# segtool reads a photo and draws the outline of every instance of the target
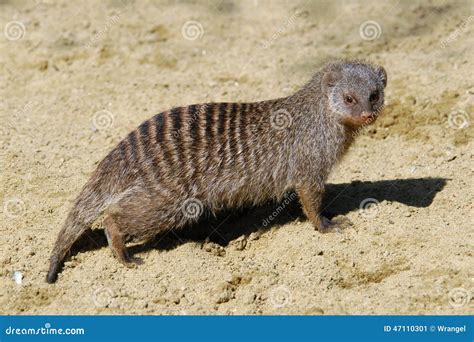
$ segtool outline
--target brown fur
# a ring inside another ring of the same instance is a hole
[[[161,113],[144,122],[116,146],[100,163],[78,197],[60,233],[53,250],[47,281],[54,282],[64,259],[72,245],[99,216],[103,214],[105,230],[109,244],[118,259],[127,265],[131,260],[124,243],[131,240],[145,241],[166,230],[179,228],[198,219],[203,210],[215,213],[224,208],[258,204],[273,198],[280,199],[288,190],[296,189],[305,212],[316,229],[323,230],[327,226],[320,216],[320,206],[326,180],[330,171],[352,142],[355,134],[365,121],[360,118],[362,112],[347,114],[334,97],[338,82],[355,82],[355,90],[374,86],[382,92],[386,82],[386,75],[382,68],[357,62],[335,62],[327,65],[318,72],[309,83],[294,95],[284,98],[254,103],[210,103],[177,108]],[[279,128],[279,115],[290,123]]]

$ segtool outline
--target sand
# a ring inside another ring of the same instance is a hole
[[[0,203],[0,314],[474,314],[474,294],[473,169],[474,23],[472,2],[392,1],[368,4],[364,2],[272,1],[135,1],[80,2],[47,0],[17,1],[0,1],[0,65],[1,99],[0,116],[1,176]],[[130,246],[133,252],[144,260],[144,265],[129,269],[118,263],[107,246],[102,230],[95,228],[65,266],[56,284],[45,284],[49,253],[72,202],[101,158],[132,129],[152,115],[175,106],[213,101],[255,101],[288,95],[300,87],[323,62],[340,57],[364,58],[384,66],[388,72],[387,108],[378,121],[365,131],[330,177],[323,211],[339,224],[332,234],[319,234],[305,219],[294,196],[283,203],[225,213],[192,229],[163,236],[144,246]]]

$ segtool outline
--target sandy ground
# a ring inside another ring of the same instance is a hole
[[[306,1],[214,1],[210,3],[189,1],[100,1],[82,2],[44,0],[21,2],[2,0],[0,4],[1,157],[0,314],[460,314],[474,314],[474,273],[473,188],[474,2],[389,1],[378,4]],[[284,203],[232,212],[178,234],[170,233],[147,245],[130,247],[146,263],[134,269],[126,269],[114,259],[99,228],[88,235],[78,253],[69,260],[55,285],[44,283],[49,254],[57,234],[76,195],[97,164],[116,143],[143,120],[173,106],[214,101],[253,101],[289,95],[306,81],[320,64],[334,57],[366,58],[384,66],[388,73],[387,108],[377,123],[364,133],[330,178],[324,212],[340,224],[332,234],[319,235],[302,215],[296,199],[290,195]]]

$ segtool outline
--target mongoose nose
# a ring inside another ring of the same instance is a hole
[[[371,119],[375,116],[372,113],[368,112],[362,112],[361,117],[362,119],[367,120]]]

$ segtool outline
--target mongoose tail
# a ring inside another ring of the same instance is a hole
[[[95,219],[99,218],[100,210],[104,202],[102,196],[97,196],[97,190],[95,193],[92,189],[92,182],[88,182],[75,202],[73,209],[69,213],[56,241],[50,257],[50,265],[46,280],[49,283],[53,283],[57,280],[58,274],[61,270],[65,258],[72,246],[84,233],[88,229]]]

